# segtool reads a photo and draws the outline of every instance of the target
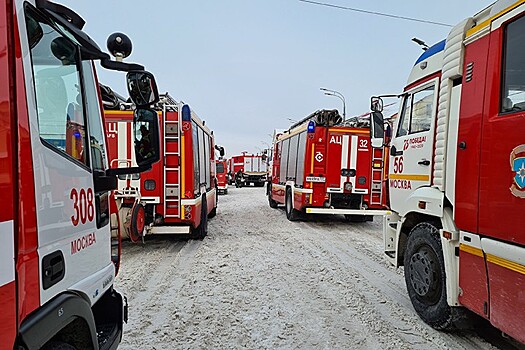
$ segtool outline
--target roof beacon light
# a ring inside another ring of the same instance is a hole
[[[308,123],[308,127],[307,132],[310,133],[314,133],[315,131],[315,123],[314,121],[311,121]]]

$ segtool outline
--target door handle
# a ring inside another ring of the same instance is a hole
[[[390,155],[393,156],[398,156],[403,155],[403,151],[397,151],[396,147],[395,146],[391,146],[390,151]]]
[[[43,289],[45,290],[49,288],[57,283],[63,279],[65,275],[65,263],[64,256],[60,250],[49,254],[42,258],[42,275]]]
[[[423,159],[417,163],[420,165],[428,166],[430,165],[430,161],[425,159]]]

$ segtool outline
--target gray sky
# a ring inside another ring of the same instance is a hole
[[[401,92],[415,59],[423,52],[410,38],[417,37],[431,45],[445,38],[450,28],[365,14],[304,3],[297,0],[153,0],[101,1],[56,0],[78,12],[86,21],[85,31],[104,49],[109,34],[119,30],[130,36],[134,44],[133,54],[125,61],[141,63],[156,76],[160,92],[169,92],[175,99],[187,102],[215,133],[216,144],[224,145],[228,156],[244,151],[256,152],[272,141],[269,136],[275,128],[284,129],[290,125],[288,118],[298,120],[319,109],[342,109],[342,102],[337,98],[323,95],[319,88],[324,87],[339,91],[346,97],[348,116],[368,112],[370,95]],[[457,0],[423,1],[419,0],[385,1],[347,0],[318,0],[341,6],[447,23],[454,25],[489,5],[493,1]],[[124,75],[99,69],[99,80],[126,96]]]

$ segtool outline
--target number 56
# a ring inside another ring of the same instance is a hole
[[[394,173],[402,173],[403,171],[403,157],[395,157],[393,167]]]

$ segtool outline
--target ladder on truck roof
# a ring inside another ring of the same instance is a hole
[[[180,137],[181,119],[179,106],[176,104],[163,104],[163,113],[162,117],[163,123],[163,142],[164,158],[163,162],[164,188],[164,216],[166,219],[175,218],[181,218],[181,200],[180,185],[181,181],[180,166]]]
[[[371,180],[370,205],[383,205],[383,189],[384,171],[385,167],[383,153],[384,155],[384,150],[381,146],[381,148],[372,148],[372,173]]]

